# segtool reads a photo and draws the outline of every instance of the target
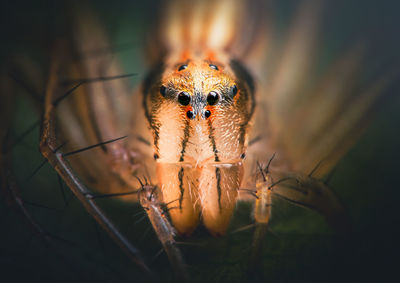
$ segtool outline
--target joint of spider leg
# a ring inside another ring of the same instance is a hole
[[[54,154],[59,153],[59,152],[63,146],[64,147],[68,142],[69,141],[66,141],[60,145],[53,150],[52,148],[51,150]],[[64,154],[61,153],[62,157]]]
[[[154,200],[155,193],[157,188],[158,187],[154,186],[151,191],[149,198],[149,200]]]
[[[89,193],[84,193],[85,198],[90,199],[90,200],[95,199],[95,196],[93,194]]]

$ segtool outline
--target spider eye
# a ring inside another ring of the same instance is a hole
[[[209,64],[209,66],[210,68],[215,70],[219,70],[219,69],[216,65],[212,64]]]
[[[231,89],[231,96],[232,98],[237,94],[238,90],[236,85],[233,85]]]
[[[160,93],[164,98],[166,94],[166,87],[162,85],[160,88]]]
[[[213,105],[217,104],[218,100],[219,100],[219,96],[217,92],[213,91],[212,91],[208,94],[207,98],[207,102],[209,105]]]
[[[209,118],[211,114],[212,113],[208,110],[206,110],[204,114],[205,116],[205,118]]]
[[[187,113],[186,113],[188,118],[191,119],[193,118],[194,114],[192,111],[187,111]]]
[[[181,65],[178,69],[178,71],[180,71],[185,69],[189,66],[186,64]]]
[[[190,103],[191,98],[189,94],[186,92],[183,92],[179,93],[178,97],[178,101],[181,105],[186,106]]]

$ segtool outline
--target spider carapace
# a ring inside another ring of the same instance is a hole
[[[254,84],[251,76],[240,63],[216,52],[197,52],[183,51],[180,55],[170,55],[171,60],[165,60],[166,63],[158,64],[145,82],[143,89],[143,107],[153,139],[153,147],[158,183],[163,196],[163,201],[169,205],[170,218],[178,232],[182,234],[190,234],[196,227],[201,219],[209,231],[215,235],[221,235],[226,231],[235,206],[239,188],[243,177],[243,159],[245,158],[251,121],[255,109]]]

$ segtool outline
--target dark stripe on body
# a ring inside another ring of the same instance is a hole
[[[215,162],[219,162],[220,160],[218,155],[218,151],[216,145],[214,134],[214,129],[211,120],[208,120],[209,136],[213,149],[214,155],[215,159],[214,157]],[[215,173],[216,174],[217,186],[218,201],[220,212],[221,210],[221,180],[220,169],[221,168],[217,167]]]
[[[157,93],[160,86],[159,83],[161,81],[162,73],[163,73],[165,68],[163,63],[159,62],[152,67],[150,71],[146,76],[143,82],[142,90],[143,94],[143,106],[145,113],[145,115],[149,122],[151,127],[152,117],[152,115],[148,112],[147,97],[150,93],[154,91],[157,86]]]
[[[178,174],[179,184],[180,194],[179,203],[179,207],[182,211],[182,205],[184,193],[183,180],[184,173],[184,169],[182,166]]]
[[[216,143],[214,135],[214,129],[211,120],[208,120],[209,136],[209,138],[211,142],[214,154],[214,158],[215,162],[219,162],[220,160],[218,155],[218,151],[216,145]]]
[[[153,131],[154,145],[156,150],[155,154],[159,155],[158,151],[159,131],[161,125],[155,122],[153,114],[157,112],[161,104],[160,102],[154,104],[151,110],[151,114],[149,111],[149,107],[147,103],[148,96],[154,94],[159,94],[160,83],[162,75],[164,71],[165,67],[163,63],[159,62],[152,67],[150,72],[147,75],[144,80],[142,90],[143,97],[142,104],[145,114],[145,116],[149,123],[149,125]]]
[[[231,60],[230,64],[232,69],[237,77],[241,83],[243,82],[246,86],[245,91],[246,99],[250,99],[250,108],[247,116],[245,121],[240,126],[239,130],[240,132],[239,143],[243,145],[245,140],[245,136],[248,125],[254,113],[256,104],[255,99],[255,86],[254,81],[251,75],[243,65],[239,61],[235,60]]]
[[[239,143],[240,145],[244,145],[245,139],[246,130],[248,122],[248,120],[246,124],[241,124],[239,128],[239,133],[240,131],[239,138]]]
[[[217,166],[215,174],[216,172],[217,187],[218,201],[220,212],[222,208],[221,205],[221,174],[219,166],[218,168]]]
[[[248,71],[239,61],[235,60],[230,60],[230,65],[235,74],[235,75],[241,82],[245,82],[246,83],[248,88],[249,88],[250,94],[252,101],[253,105],[255,103],[254,99],[255,87],[254,80],[250,73]]]
[[[182,141],[181,150],[181,155],[179,161],[182,162],[184,161],[184,157],[187,143],[189,139],[190,135],[190,120],[186,119],[185,121],[184,136]]]

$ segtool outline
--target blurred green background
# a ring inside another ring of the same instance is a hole
[[[400,215],[397,209],[400,197],[398,174],[400,157],[399,112],[400,102],[398,81],[387,92],[387,103],[377,114],[367,131],[337,166],[330,184],[348,209],[355,227],[354,235],[338,236],[327,226],[322,217],[311,211],[293,206],[282,201],[276,202],[270,227],[271,232],[265,238],[262,265],[255,279],[261,282],[380,282],[397,281],[399,258],[398,228]],[[45,231],[54,236],[53,244],[46,243],[41,235],[36,235],[16,207],[8,205],[2,193],[0,201],[0,281],[5,282],[117,282],[146,282],[146,277],[134,266],[90,217],[66,187],[61,191],[55,172],[46,164],[32,179],[26,179],[42,161],[38,148],[39,133],[37,129],[12,149],[14,169],[28,210]],[[328,62],[358,39],[365,39],[371,50],[366,66],[382,64],[379,70],[365,70],[372,78],[389,69],[398,68],[400,44],[398,11],[400,6],[396,1],[341,1],[327,1],[321,25],[321,53],[320,63]],[[62,34],[68,15],[61,1],[39,1],[1,2],[2,33],[1,56],[3,62],[14,56],[27,56],[41,68],[46,66],[49,56],[48,40]],[[182,247],[193,282],[246,282],[249,278],[245,272],[254,229],[228,235],[222,238],[211,238],[200,228],[191,238],[178,240],[186,243]],[[115,46],[120,46],[119,54],[127,73],[139,73],[129,80],[132,89],[138,85],[148,69],[143,60],[143,45],[146,39],[148,27],[157,19],[158,1],[96,1],[91,4],[100,16]],[[141,250],[163,282],[175,282],[165,253],[156,256],[161,247],[140,207],[108,199],[99,201],[117,224]],[[18,136],[40,117],[21,86],[11,95],[16,98],[12,135]],[[288,29],[299,1],[274,1],[274,15],[278,33]],[[250,204],[239,203],[230,231],[252,223]],[[63,193],[69,202],[64,202]]]

